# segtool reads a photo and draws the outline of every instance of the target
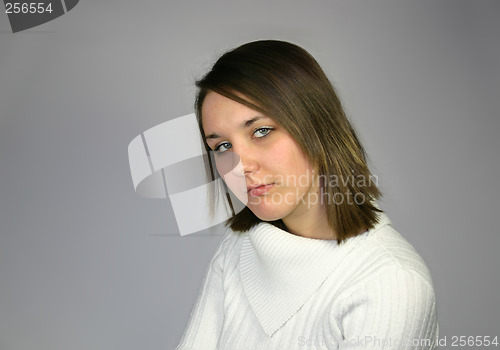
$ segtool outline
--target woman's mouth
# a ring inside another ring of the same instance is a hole
[[[270,184],[257,186],[255,187],[251,187],[253,186],[248,187],[248,194],[252,196],[261,196],[267,194],[269,191],[274,185],[274,183],[272,183]]]

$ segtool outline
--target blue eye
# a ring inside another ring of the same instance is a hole
[[[230,149],[231,148],[231,144],[228,142],[222,142],[214,148],[214,151],[219,152],[224,152]]]
[[[259,128],[254,131],[254,135],[255,137],[260,138],[267,136],[274,128],[270,127],[262,127],[260,128]]]
[[[262,138],[267,136],[270,132],[274,130],[274,128],[269,126],[264,126],[266,127],[260,127],[254,130],[253,135],[253,137],[258,138]],[[232,148],[232,146],[230,142],[225,141],[218,144],[214,147],[214,151],[220,153],[225,152]]]

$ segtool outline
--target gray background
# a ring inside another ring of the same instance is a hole
[[[441,336],[472,336],[500,335],[498,231],[496,221],[499,216],[499,118],[500,4],[496,1],[245,1],[154,2],[82,0],[72,11],[50,23],[12,35],[5,12],[0,14],[0,350],[174,349],[181,336],[210,259],[220,238],[209,232],[179,238],[168,201],[142,199],[133,192],[127,154],[128,143],[141,132],[164,121],[193,112],[194,79],[200,77],[223,51],[248,41],[267,38],[287,40],[303,46],[316,57],[338,89],[344,104],[368,151],[373,170],[385,195],[382,205],[398,230],[415,246],[430,267],[437,294]]]

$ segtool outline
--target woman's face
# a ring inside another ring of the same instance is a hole
[[[207,144],[215,153],[217,167],[220,173],[221,164],[217,159],[230,159],[237,155],[241,161],[240,166],[233,170],[233,174],[246,182],[247,205],[252,212],[262,220],[267,221],[282,219],[286,223],[289,218],[302,218],[311,207],[319,202],[319,185],[313,180],[315,172],[314,168],[293,138],[278,123],[254,110],[214,92],[209,92],[205,97],[202,107],[202,123]],[[234,184],[225,177],[228,187],[234,191]]]

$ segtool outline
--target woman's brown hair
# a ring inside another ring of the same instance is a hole
[[[361,229],[370,229],[377,223],[379,210],[374,203],[381,195],[368,168],[365,151],[358,138],[343,109],[340,101],[331,83],[317,62],[307,51],[296,45],[284,41],[266,40],[247,43],[222,55],[207,74],[200,80],[195,83],[198,89],[195,105],[200,131],[204,135],[202,123],[202,106],[207,93],[212,91],[249,107],[269,117],[281,125],[295,140],[312,163],[316,165],[323,185],[323,193],[327,200],[327,215],[329,224],[337,234],[337,239],[340,244],[347,238],[358,234]],[[246,207],[228,220],[227,224],[235,231],[245,232],[262,221]],[[271,223],[283,229],[283,223],[279,220]],[[211,149],[205,144],[208,153]],[[339,198],[345,199],[339,204]]]

